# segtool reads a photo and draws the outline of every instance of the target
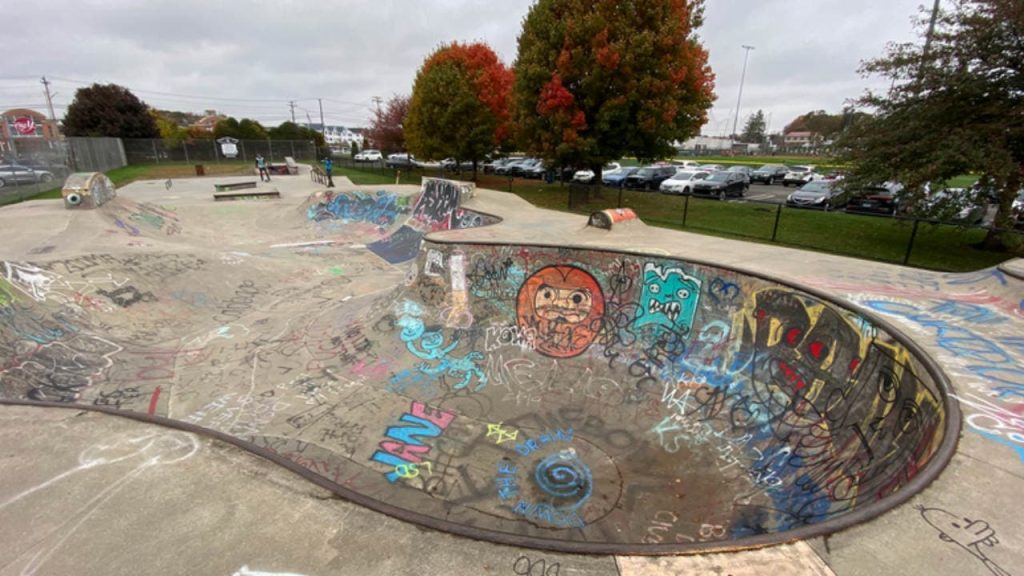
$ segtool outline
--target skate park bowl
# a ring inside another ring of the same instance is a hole
[[[818,290],[709,262],[589,245],[540,245],[524,230],[518,243],[490,240],[486,230],[516,229],[499,207],[475,198],[471,184],[426,179],[422,187],[366,187],[298,194],[281,184],[281,201],[213,203],[207,184],[135,185],[92,211],[71,211],[39,205],[0,210],[0,226],[33,213],[36,236],[18,236],[0,260],[0,395],[6,403],[86,408],[207,434],[272,460],[347,499],[396,518],[456,534],[506,544],[579,553],[672,554],[752,548],[825,534],[868,520],[908,500],[936,477],[955,452],[961,419],[944,374],[918,346],[879,317]]]

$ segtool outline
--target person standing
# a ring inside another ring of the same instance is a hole
[[[257,154],[256,159],[256,166],[259,172],[261,182],[263,181],[270,182],[270,177],[266,161],[261,154]]]
[[[328,182],[326,187],[330,188],[334,187],[332,176],[333,162],[331,158],[327,157],[324,161],[324,167]]]

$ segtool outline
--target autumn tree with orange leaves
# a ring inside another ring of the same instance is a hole
[[[405,127],[408,149],[419,158],[436,160],[451,156],[460,162],[472,160],[475,179],[478,162],[510,141],[510,98],[513,81],[512,71],[501,62],[491,48],[481,43],[463,44],[456,42],[440,47],[425,60],[416,77]]]
[[[714,77],[708,64],[708,54],[695,35],[703,16],[703,0],[637,0],[626,2],[611,0],[539,0],[531,9],[524,22],[515,65],[514,116],[517,143],[525,151],[560,166],[589,167],[600,177],[600,166],[629,154],[646,161],[668,156],[674,152],[671,143],[698,134],[713,100]]]

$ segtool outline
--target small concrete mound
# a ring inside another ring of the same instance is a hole
[[[62,195],[66,209],[94,209],[99,207],[116,197],[116,188],[112,181],[104,174],[99,172],[82,172],[70,174],[66,180],[62,190]]]

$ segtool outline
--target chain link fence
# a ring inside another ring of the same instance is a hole
[[[157,139],[134,139],[69,137],[59,140],[48,140],[41,138],[22,138],[0,139],[0,205],[21,201],[43,194],[56,194],[69,174],[76,172],[108,172],[128,165],[176,163],[187,164],[254,163],[257,155],[262,155],[268,162],[282,164],[290,157],[300,162],[317,163],[319,150],[313,141],[243,140],[237,142],[234,157],[228,157],[216,140],[208,139],[181,141]]]
[[[199,164],[233,162],[255,162],[256,155],[261,155],[269,162],[283,163],[286,157],[290,157],[297,161],[314,163],[318,160],[319,150],[313,141],[271,140],[239,140],[235,145],[235,153],[233,157],[226,156],[220,144],[214,140],[201,140],[181,141],[154,139],[124,139],[123,143],[128,165],[171,163]]]

